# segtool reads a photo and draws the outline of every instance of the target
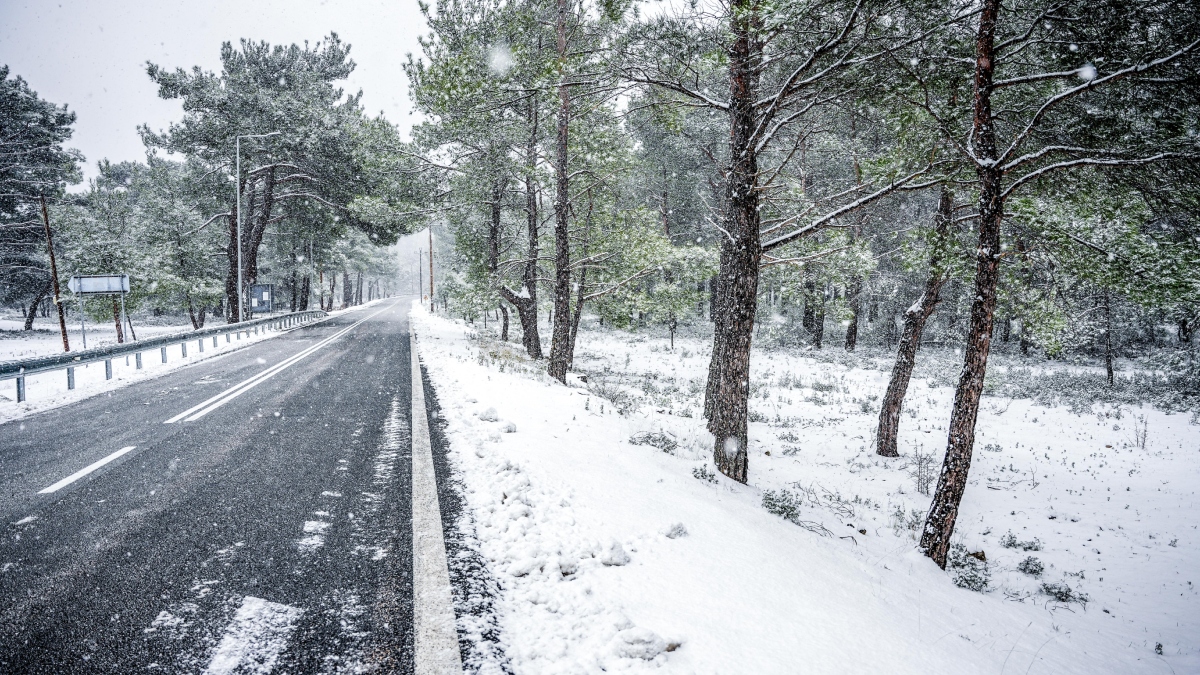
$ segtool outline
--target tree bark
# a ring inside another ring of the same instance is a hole
[[[351,278],[348,271],[343,270],[342,275],[343,293],[342,291],[343,309],[352,306],[353,302],[353,293],[354,289],[351,280]]]
[[[535,360],[543,358],[540,336],[538,331],[537,280],[537,264],[539,253],[539,231],[536,175],[538,131],[538,115],[536,103],[531,96],[527,115],[531,130],[526,150],[526,162],[524,182],[525,188],[528,244],[527,257],[522,276],[523,293],[516,293],[501,284],[499,291],[502,297],[516,308],[522,327],[522,343],[528,355]]]
[[[852,281],[850,286],[847,290],[847,298],[851,314],[850,322],[847,328],[845,340],[845,350],[852,353],[856,348],[859,326],[860,304],[861,293],[863,288],[863,281],[861,277],[855,277]]]
[[[34,297],[25,316],[24,331],[32,331],[37,308],[44,298],[50,293],[52,284],[48,280],[44,287],[41,288]]]
[[[814,274],[810,268],[806,268],[804,272],[804,295],[805,303],[802,318],[802,327],[811,334],[815,334],[816,330],[816,315],[814,307],[816,294]]]
[[[307,311],[309,306],[311,290],[310,282],[311,283],[310,275],[306,274],[303,278],[302,283],[302,288],[300,296],[300,311]]]
[[[266,230],[272,219],[274,200],[274,188],[276,184],[276,169],[272,167],[266,170],[261,180],[262,184],[261,202],[257,212],[251,209],[251,220],[250,237],[244,252],[245,260],[245,277],[247,285],[257,283],[258,265],[258,253],[265,235]]]
[[[70,350],[65,320],[65,316],[58,276],[56,258],[53,243],[47,204],[44,196],[39,197],[50,265],[50,279],[53,290],[53,301],[56,306],[58,319],[64,352],[69,352]]]
[[[715,390],[710,402],[708,428],[714,437],[714,463],[723,474],[739,482],[746,482],[748,477],[747,429],[748,419],[749,365],[757,298],[761,252],[757,153],[752,139],[757,125],[756,101],[759,89],[758,77],[762,46],[757,37],[760,22],[754,0],[735,0],[731,4],[731,31],[733,38],[729,51],[730,166],[726,186],[725,228],[729,236],[723,238],[720,271],[720,319],[714,339],[713,361],[709,377],[715,376]]]
[[[559,64],[559,82],[558,86],[559,108],[557,117],[555,171],[556,176],[555,223],[555,292],[551,351],[547,371],[550,376],[564,383],[570,359],[571,316],[570,307],[571,273],[570,267],[569,210],[568,146],[570,103],[570,94],[566,77],[568,0],[557,0],[557,12],[555,25],[557,53]]]
[[[226,318],[229,323],[242,322],[240,297],[243,290],[238,288],[239,264],[240,261],[245,283],[252,283],[246,273],[249,247],[247,243],[249,233],[244,230],[240,243],[238,237],[237,204],[235,204],[228,219],[229,238],[226,250],[227,259],[226,294]],[[250,196],[247,213],[242,222],[252,222],[253,209],[256,202],[254,196],[257,190],[258,180],[255,178],[238,176],[237,180],[242,182],[241,194]],[[241,259],[239,262],[239,243],[241,247]]]
[[[500,337],[502,342],[507,342],[509,338],[509,313],[507,308],[502,302],[499,306],[499,310],[502,318]]]
[[[931,316],[940,300],[940,290],[947,277],[942,265],[943,250],[949,235],[949,229],[953,216],[953,201],[949,191],[943,188],[936,217],[934,243],[929,262],[929,274],[923,295],[905,313],[904,328],[890,382],[882,403],[877,433],[877,454],[886,457],[898,457],[897,438],[900,414],[915,362],[915,357],[927,319]]]
[[[229,238],[226,249],[227,267],[225,290],[226,299],[225,306],[225,316],[227,323],[237,323],[241,321],[240,312],[239,292],[237,287],[238,273],[237,223],[236,216],[231,215],[228,220]]]
[[[815,306],[813,320],[813,345],[815,349],[822,349],[823,345],[823,338],[825,322],[825,305],[826,301],[824,288],[820,288],[813,297]]]
[[[199,330],[202,326],[202,320],[198,320],[195,310],[194,303],[189,293],[185,293],[185,300],[186,300],[189,318],[194,330]]]
[[[124,333],[121,321],[121,315],[119,301],[116,295],[111,296],[112,304],[113,317],[116,331],[116,335],[118,344],[124,343]]]
[[[976,169],[979,185],[979,240],[974,297],[965,348],[964,364],[957,388],[949,427],[947,448],[937,487],[924,527],[920,545],[924,553],[944,569],[962,496],[966,486],[972,457],[975,428],[992,335],[1001,254],[1000,235],[1003,213],[1002,171],[995,162],[997,155],[994,119],[990,100],[995,59],[994,38],[1001,0],[983,0],[977,42],[972,131],[976,156],[980,158]]]
[[[1112,317],[1110,295],[1108,291],[1105,291],[1104,296],[1105,322],[1105,359],[1107,382],[1110,386],[1114,384],[1113,351],[1112,344]]]

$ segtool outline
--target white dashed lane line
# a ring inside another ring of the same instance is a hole
[[[53,493],[117,459],[135,449],[136,446],[127,446],[82,469],[71,475],[39,491],[38,494],[48,494]]]
[[[183,412],[168,419],[163,423],[172,424],[181,421],[196,421],[287,368],[319,350],[363,323],[394,306],[394,303],[362,319],[281,362],[241,382]]]

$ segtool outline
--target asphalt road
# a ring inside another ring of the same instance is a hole
[[[207,673],[412,671],[410,443],[411,379],[406,300],[389,300],[88,400],[0,426],[0,673]],[[217,407],[197,405],[304,352],[305,356]],[[91,465],[132,446],[107,464],[50,493],[45,490]],[[435,443],[435,460],[445,472],[444,448]]]

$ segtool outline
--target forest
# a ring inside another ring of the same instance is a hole
[[[1195,410],[1199,377],[1194,336],[1200,297],[1200,137],[1200,16],[1184,2],[768,2],[749,0],[680,6],[558,2],[441,2],[425,11],[432,31],[408,66],[415,105],[426,117],[413,131],[414,161],[443,188],[429,208],[439,214],[441,271],[436,300],[453,316],[498,324],[501,340],[514,339],[556,379],[566,381],[584,313],[618,329],[686,330],[712,336],[703,410],[716,469],[735,481],[747,481],[751,345],[816,350],[885,350],[895,360],[872,442],[879,456],[895,457],[898,419],[921,348],[950,349],[962,363],[953,398],[945,455],[919,546],[944,568],[974,449],[976,422],[994,348],[1040,360],[1104,364],[1100,393],[1134,385],[1114,372],[1115,359],[1148,357],[1152,386],[1181,409]],[[543,318],[550,331],[548,349],[537,329]]]
[[[275,46],[249,40],[221,46],[221,72],[146,64],[161,98],[183,102],[183,118],[165,130],[140,129],[147,161],[99,165],[99,175],[78,192],[83,157],[67,147],[74,118],[67,106],[41,100],[26,81],[4,69],[0,124],[0,301],[32,319],[71,304],[54,294],[46,241],[52,227],[59,277],[124,270],[136,278],[130,309],[187,316],[196,329],[209,317],[241,321],[239,297],[251,283],[269,279],[296,310],[347,306],[399,291],[403,265],[389,248],[403,235],[433,228],[437,311],[494,327],[561,383],[567,381],[584,315],[614,330],[699,334],[711,340],[703,409],[716,470],[737,482],[748,480],[752,347],[885,353],[894,361],[872,444],[880,457],[896,456],[899,418],[916,363],[926,350],[951,350],[960,362],[940,470],[920,536],[920,549],[944,568],[971,463],[990,352],[1106,367],[1098,392],[1142,385],[1113,364],[1141,358],[1154,387],[1181,409],[1196,410],[1200,375],[1195,335],[1200,307],[1200,13],[1178,1],[738,0],[646,5],[617,0],[443,0],[422,7],[430,31],[405,67],[419,121],[406,136],[338,86],[355,65],[335,33],[310,46]],[[95,320],[115,320],[115,307],[95,307]]]

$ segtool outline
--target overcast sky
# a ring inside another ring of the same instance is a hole
[[[420,54],[417,36],[427,32],[415,0],[344,0],[340,3],[315,0],[61,0],[0,0],[0,63],[9,65],[12,74],[21,75],[44,100],[67,105],[78,115],[74,135],[68,145],[82,151],[87,158],[86,176],[94,176],[96,161],[105,158],[116,161],[144,159],[145,152],[135,128],[143,122],[158,130],[183,115],[178,101],[161,101],[145,71],[146,60],[171,69],[199,65],[207,70],[218,70],[220,42],[248,38],[275,43],[315,42],[332,31],[352,46],[351,57],[358,66],[343,87],[350,92],[362,89],[365,109],[372,115],[382,112],[406,134],[413,118],[402,66],[408,53]]]

